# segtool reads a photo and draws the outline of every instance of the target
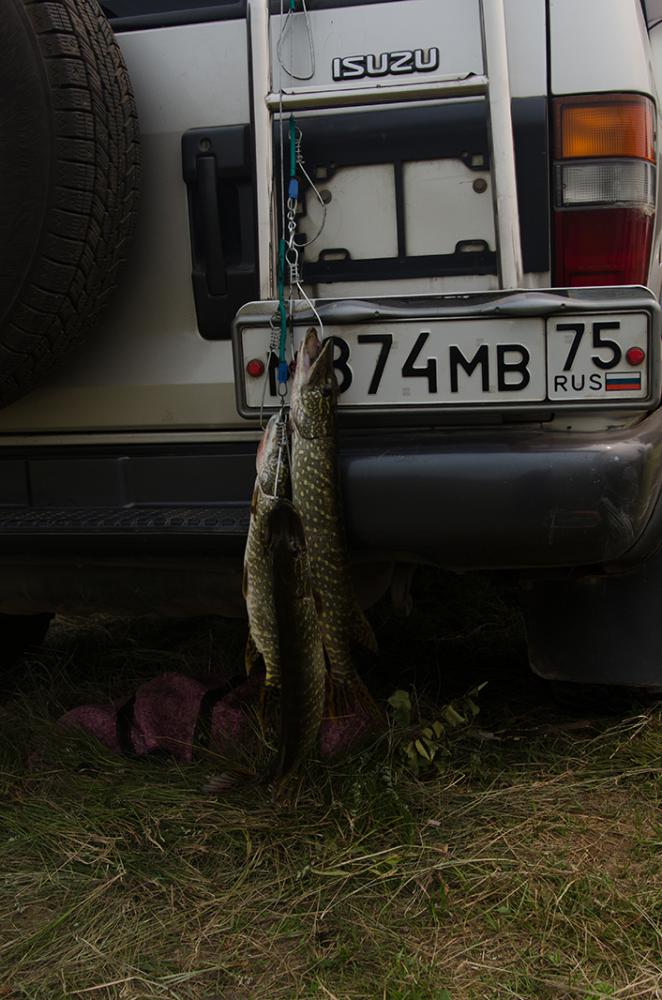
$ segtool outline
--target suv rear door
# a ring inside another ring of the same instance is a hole
[[[110,312],[86,345],[36,391],[0,414],[0,432],[68,432],[243,431],[246,425],[236,412],[229,322],[240,303],[276,293],[272,276],[258,262],[273,259],[277,223],[257,236],[253,118],[265,95],[251,92],[251,0],[188,4],[180,0],[109,0],[105,8],[115,28],[134,86],[142,128],[144,179],[139,229],[130,267]],[[315,61],[312,75],[304,11],[286,17],[289,0],[271,0],[272,88],[365,88],[366,106],[296,112],[304,162],[326,202],[326,214],[309,190],[297,228],[310,239],[323,228],[304,253],[303,279],[312,294],[341,296],[496,288],[494,221],[484,100],[423,100],[407,104],[373,98],[375,87],[396,82],[425,86],[432,76],[481,74],[483,70],[477,0],[308,0]],[[549,218],[544,0],[509,0],[506,7],[520,207],[527,224],[522,233],[525,283],[539,287],[549,283]],[[275,179],[275,218],[280,217],[279,179]],[[279,160],[279,124],[275,125],[275,151]],[[310,79],[293,81],[287,70]]]

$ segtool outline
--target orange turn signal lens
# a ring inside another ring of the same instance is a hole
[[[609,157],[634,157],[655,162],[654,133],[654,109],[652,101],[646,97],[629,94],[611,94],[592,97],[581,96],[557,98],[554,102],[555,152],[557,159]]]

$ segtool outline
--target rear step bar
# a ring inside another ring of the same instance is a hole
[[[441,77],[413,83],[391,83],[360,88],[288,88],[274,92],[271,61],[269,0],[249,0],[249,28],[252,58],[253,104],[256,149],[260,294],[263,299],[274,298],[275,250],[277,243],[274,233],[273,148],[272,115],[291,111],[363,106],[380,102],[406,102],[485,95],[489,108],[489,138],[491,155],[499,284],[502,289],[521,288],[523,271],[517,194],[505,21],[503,0],[479,0],[482,30],[482,47],[485,76]]]

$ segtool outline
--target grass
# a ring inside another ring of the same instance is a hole
[[[412,690],[426,719],[469,687],[485,681],[476,722],[453,729],[439,740],[438,765],[415,775],[407,768],[401,746],[412,735],[393,728],[376,745],[333,764],[312,763],[286,802],[274,803],[264,789],[247,788],[219,801],[201,790],[223,763],[203,751],[193,765],[115,757],[91,740],[59,730],[55,721],[62,711],[81,702],[121,695],[162,670],[235,673],[242,660],[243,627],[240,623],[102,619],[57,622],[45,648],[27,659],[0,708],[0,998],[40,1000],[172,998],[176,1000],[482,1000],[486,998],[662,998],[660,814],[662,714],[654,703],[626,699],[585,708],[555,705],[546,686],[527,672],[518,615],[491,586],[426,574],[419,586],[419,602],[412,618],[396,621],[385,604],[375,612],[385,657],[372,685],[384,698],[397,687]]]

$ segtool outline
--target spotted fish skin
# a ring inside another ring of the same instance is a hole
[[[330,678],[333,684],[343,686],[359,683],[356,668],[357,648],[377,653],[377,644],[371,627],[357,601],[353,591],[342,513],[337,468],[335,430],[335,406],[337,387],[332,365],[332,342],[321,344],[315,331],[310,330],[298,352],[290,405],[290,420],[292,431],[292,498],[301,518],[308,548],[313,586],[320,598],[320,624],[324,649],[328,658]]]
[[[279,687],[281,674],[278,636],[274,603],[274,584],[272,562],[269,549],[269,528],[271,515],[278,502],[289,496],[290,474],[286,448],[282,447],[282,436],[278,416],[274,415],[270,418],[258,448],[256,463],[257,474],[251,504],[251,514],[244,558],[243,589],[249,621],[249,637],[246,654],[246,665],[248,672],[257,658],[262,657],[265,665],[265,684],[270,687]]]
[[[268,775],[269,779],[278,781],[304,761],[316,743],[324,711],[326,671],[316,600],[312,585],[309,558],[302,522],[293,505],[286,500],[279,500],[270,514],[269,537],[269,557],[275,586],[274,595],[275,622],[279,640],[279,652],[281,667],[281,732],[277,757]]]

